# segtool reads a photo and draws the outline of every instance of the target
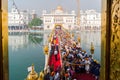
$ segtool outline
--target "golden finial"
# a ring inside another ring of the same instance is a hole
[[[94,46],[92,41],[91,43],[91,50],[90,48],[91,54],[94,54]]]
[[[48,39],[48,42],[52,42],[51,41],[52,36],[51,35]]]
[[[45,45],[44,48],[44,53],[47,54],[48,54],[48,45]]]
[[[44,70],[40,72],[38,80],[44,80]]]
[[[37,80],[38,76],[38,75],[34,69],[34,64],[32,64],[30,73],[28,74],[27,79],[28,80]]]
[[[72,33],[72,37],[74,37],[74,33]]]
[[[34,71],[34,64],[32,64],[32,70],[31,72],[33,75]]]
[[[80,37],[76,38],[78,39],[78,42],[82,42],[81,41]]]

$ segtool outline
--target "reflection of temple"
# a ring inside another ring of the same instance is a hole
[[[75,11],[73,11],[70,13],[65,12],[61,6],[58,6],[56,10],[54,10],[50,13],[47,13],[46,10],[44,10],[42,16],[43,14],[43,18],[44,30],[49,30],[53,29],[56,24],[60,24],[61,26],[61,24],[67,29],[73,29],[75,24]]]
[[[89,47],[91,42],[93,42],[95,46],[100,46],[101,42],[100,39],[101,41],[101,36],[100,38],[101,34],[100,32],[96,32],[90,31],[92,32],[86,31],[88,32],[82,32],[79,34],[81,38],[81,44],[86,44],[86,47],[87,45],[89,49]]]
[[[29,41],[28,40],[28,35],[21,34],[19,35],[9,35],[9,46],[11,46],[13,51],[17,51],[18,49],[27,45]]]

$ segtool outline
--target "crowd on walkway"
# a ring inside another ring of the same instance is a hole
[[[91,75],[95,77],[95,80],[99,80],[100,70],[100,65],[97,61],[93,59],[92,55],[89,54],[84,50],[80,47],[80,42],[71,37],[71,36],[67,31],[59,29],[60,30],[55,30],[55,35],[54,33],[53,39],[51,43],[51,46],[50,55],[54,54],[56,62],[58,59],[56,55],[57,55],[59,51],[61,53],[62,65],[63,66],[59,66],[56,70],[54,70],[54,66],[48,66],[47,70],[42,72],[41,72],[40,76],[41,74],[43,75],[42,73],[44,73],[44,76],[41,80],[81,80],[83,79],[78,79],[75,77],[73,76],[76,74],[84,74],[82,73],[89,74],[93,74]],[[59,44],[56,44],[56,37],[59,37]]]

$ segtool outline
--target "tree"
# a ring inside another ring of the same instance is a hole
[[[28,26],[32,28],[34,26],[39,26],[44,22],[42,20],[38,18],[33,18],[35,19],[32,19],[31,23],[30,21],[28,25],[30,25]]]

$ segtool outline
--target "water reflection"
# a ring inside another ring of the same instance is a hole
[[[34,63],[35,67],[36,67],[36,71],[39,72],[44,68],[44,62],[45,60],[43,52],[43,34],[39,34],[23,33],[9,33],[9,80],[24,80],[26,77],[28,73],[27,69],[30,65]]]
[[[30,43],[37,44],[42,46],[41,41],[42,43],[43,38],[43,34],[32,34],[30,33],[28,37]]]
[[[9,33],[9,46],[13,47],[12,48],[12,50],[16,51],[17,50],[24,47],[28,47],[30,44],[35,45],[43,46],[44,45],[48,43],[48,40],[47,40],[49,36],[49,33],[46,33],[42,34],[44,33],[39,34],[25,33]],[[84,48],[85,46],[86,49],[90,49],[91,42],[93,42],[94,46],[96,47],[94,48],[100,47],[101,41],[100,42],[101,38],[101,33],[99,32],[94,32],[96,31],[92,32],[88,31],[84,32],[86,31],[82,31],[80,32],[74,32],[75,35],[75,39],[77,39],[78,35],[81,39],[81,47]]]
[[[93,42],[95,50],[94,54],[94,58],[96,59],[100,62],[101,53],[100,55],[101,51],[101,32],[100,31],[96,32],[98,31],[83,31],[79,32],[74,32],[75,34],[75,38],[77,38],[79,36],[81,39],[81,47],[85,50],[90,54],[91,41],[92,42]]]
[[[9,47],[10,45],[13,51],[17,51],[19,49],[25,47],[29,47],[27,45],[29,44],[28,35],[27,34],[19,33],[9,33]]]
[[[31,43],[33,46],[37,44],[40,46],[43,46],[42,39],[43,41],[43,34],[38,34],[26,33],[16,32],[12,32],[10,33],[9,34],[9,45],[12,49],[13,51],[17,51],[18,49],[30,47],[29,46]]]

